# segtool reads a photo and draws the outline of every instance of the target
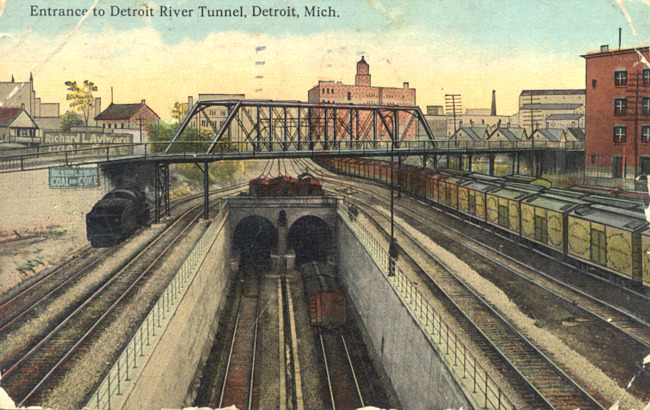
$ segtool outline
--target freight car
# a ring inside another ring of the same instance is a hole
[[[321,181],[307,173],[303,173],[297,179],[286,175],[282,175],[271,179],[260,177],[253,179],[249,181],[249,195],[260,197],[267,196],[285,196],[308,195],[318,195],[322,193]]]
[[[86,216],[87,237],[93,247],[110,247],[116,245],[131,235],[138,228],[148,223],[150,216],[150,208],[142,192],[134,189],[117,189],[110,192],[94,205],[92,209]]]
[[[311,324],[314,326],[325,327],[336,327],[345,325],[346,321],[346,299],[344,291],[341,289],[329,266],[325,263],[312,261],[312,262],[303,263],[300,267],[305,291],[308,300]]]
[[[327,168],[346,174],[354,174],[380,183],[391,184],[398,186],[397,175],[403,191],[433,204],[449,209],[463,217],[497,229],[506,235],[540,249],[553,256],[570,262],[584,270],[650,294],[650,227],[645,215],[645,206],[649,201],[647,194],[613,189],[584,186],[575,186],[568,189],[550,188],[543,180],[522,177],[502,178],[457,171],[426,170],[404,164],[398,174],[387,162],[367,161],[365,166],[359,159],[352,162],[334,158],[323,158],[318,161]]]

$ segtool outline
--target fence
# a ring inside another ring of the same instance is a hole
[[[95,409],[107,409],[116,408],[137,368],[144,362],[151,347],[156,337],[163,333],[179,302],[201,265],[208,251],[214,243],[226,217],[226,208],[222,207],[217,216],[204,233],[184,262],[125,348],[118,359],[88,402],[85,407]]]
[[[395,260],[390,261],[386,245],[381,244],[363,227],[352,221],[348,214],[339,207],[339,214],[345,223],[360,241],[404,304],[436,350],[448,369],[468,398],[477,408],[494,409],[511,409],[515,407],[488,374],[487,370],[481,366],[474,355],[469,352],[466,344],[455,334],[412,282],[401,270]]]

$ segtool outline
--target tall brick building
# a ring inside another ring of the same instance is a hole
[[[609,185],[621,185],[634,186],[633,181],[637,176],[650,174],[650,67],[645,64],[650,58],[650,47],[610,50],[606,46],[602,46],[599,52],[588,53],[582,56],[586,61],[586,130],[585,141],[586,177],[610,179]]]
[[[333,81],[321,81],[308,92],[308,103],[323,103],[369,105],[404,106],[416,106],[416,90],[409,87],[409,82],[404,82],[402,87],[380,87],[372,86],[369,66],[363,56],[357,64],[354,86]],[[410,115],[400,113],[399,119],[400,127],[400,134],[405,133],[407,137],[414,137],[416,133],[416,126],[414,122],[409,124]]]

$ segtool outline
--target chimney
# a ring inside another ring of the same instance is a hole
[[[146,104],[146,100],[144,99],[141,100],[141,105],[145,105]]]
[[[404,82],[403,84],[403,88],[409,88],[409,82]]]
[[[25,108],[25,103],[23,103],[25,102],[21,103],[21,109],[24,110]]]
[[[188,111],[192,108],[193,104],[193,96],[188,96]]]
[[[494,90],[492,90],[492,96],[491,111],[490,115],[492,116],[496,116],[497,115],[496,100],[496,91]]]
[[[609,45],[601,45],[600,50],[602,52],[608,52],[609,50]]]
[[[95,100],[94,105],[95,111],[95,117],[99,115],[101,112],[101,97],[96,97]]]

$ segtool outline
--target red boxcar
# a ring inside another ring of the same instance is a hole
[[[329,268],[326,264],[314,262],[302,264],[300,269],[303,277],[303,282],[309,305],[311,324],[315,326],[332,327],[345,325],[346,321],[346,299],[344,291],[339,287],[338,283],[331,273]]]

